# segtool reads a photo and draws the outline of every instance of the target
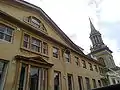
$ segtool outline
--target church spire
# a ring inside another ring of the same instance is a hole
[[[91,19],[89,17],[91,31],[90,36],[91,42],[92,40],[93,49],[91,50],[95,50],[98,49],[104,45],[100,32],[96,30],[93,24],[92,23]]]
[[[96,30],[90,18],[89,18],[91,31],[90,35],[92,35],[98,33],[96,34],[100,34],[99,31]]]
[[[92,23],[90,17],[89,19],[90,23],[91,33],[96,32],[96,30],[93,24]]]

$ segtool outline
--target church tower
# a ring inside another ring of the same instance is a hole
[[[112,68],[116,67],[115,63],[113,59],[112,52],[104,43],[102,39],[101,34],[100,32],[96,30],[90,19],[89,18],[90,23],[91,33],[90,34],[90,38],[92,43],[92,47],[90,48],[91,52],[90,54],[96,57],[98,61],[99,60],[101,62],[103,62],[103,60],[107,68]]]

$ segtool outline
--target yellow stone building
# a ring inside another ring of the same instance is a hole
[[[88,90],[91,88],[101,87],[102,85],[102,80],[101,82],[102,75],[99,73],[102,73],[101,69],[104,65],[101,64],[97,61],[87,56],[82,52],[82,48],[79,47],[72,42],[68,37],[52,20],[45,12],[38,7],[24,1],[20,0],[0,0],[0,90]]]

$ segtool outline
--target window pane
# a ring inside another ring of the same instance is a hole
[[[91,90],[90,82],[89,78],[86,77],[85,80],[86,78],[86,84],[87,90]]]
[[[70,51],[68,50],[66,50],[65,54],[65,58],[67,62],[70,62]]]
[[[86,68],[86,63],[83,59],[82,61],[82,64],[83,68]]]
[[[68,74],[68,90],[73,90],[73,84],[72,79],[72,75]]]
[[[24,41],[27,41],[28,43],[30,36],[26,34],[25,34],[24,35]]]
[[[12,37],[13,29],[4,25],[1,25],[0,23],[0,39],[1,39],[11,42]]]
[[[4,78],[5,78],[4,75],[5,77],[5,73],[6,65],[8,63],[3,62],[0,62],[0,90],[3,88]]]
[[[25,80],[26,76],[26,68],[27,66],[23,64],[22,64],[20,77],[19,83],[19,87],[18,90],[24,90],[25,86],[25,84],[26,78]]]
[[[54,57],[58,58],[59,50],[58,48],[53,47],[53,57]]]
[[[38,85],[39,77],[38,79],[39,75],[38,71],[39,73],[38,68],[32,67],[31,66],[30,73],[30,78],[29,76],[30,80],[30,90],[38,90]]]
[[[24,34],[24,38],[23,47],[28,48],[29,48],[30,40],[30,36],[26,34]]]
[[[96,88],[97,88],[96,82],[95,79],[92,79],[93,83],[93,87]]]
[[[79,86],[79,90],[83,90],[82,86],[83,84],[83,80],[81,76],[78,76],[78,80]]]
[[[41,52],[41,41],[37,39],[33,38],[32,37],[32,42],[31,49],[38,52]]]
[[[7,35],[5,35],[5,40],[11,42],[11,36]]]
[[[54,90],[60,90],[60,73],[58,72],[54,72]]]
[[[31,45],[31,49],[35,51],[40,52],[40,48],[34,45]]]
[[[4,27],[5,26],[0,24],[0,32],[5,32],[6,30],[6,28]]]
[[[0,39],[3,39],[4,38],[4,34],[0,32]]]
[[[103,86],[101,84],[101,82],[102,81],[98,80],[99,87]]]
[[[6,33],[10,35],[12,35],[12,29],[8,28],[7,29]]]
[[[44,42],[43,43],[43,53],[47,55],[48,53],[48,44]]]
[[[25,42],[24,40],[23,47],[28,48],[28,42]]]

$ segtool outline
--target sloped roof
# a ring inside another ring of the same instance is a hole
[[[75,44],[76,43],[73,43],[69,37],[61,30],[49,16],[44,12],[41,8],[27,2],[22,0],[7,0],[7,2],[12,2],[10,1],[15,2],[12,4],[16,4],[22,6],[20,7],[25,7],[29,9],[33,10],[37,12],[39,12],[43,19],[51,25],[62,37],[72,48],[72,50],[73,50],[78,53],[85,57],[89,60],[91,60],[96,63],[101,64],[95,60],[94,60],[91,58],[90,58],[82,52],[83,49]],[[25,27],[24,23],[23,23],[20,21],[11,16],[6,13],[2,11],[0,11],[0,16],[4,17],[8,19],[12,18],[12,19],[16,20],[12,22],[15,22],[17,25],[18,21],[20,25],[24,25]],[[47,37],[51,40],[53,40],[52,38],[48,36],[45,37]],[[37,33],[38,33],[37,29],[36,31],[33,31]],[[32,28],[28,26],[28,28],[32,29]],[[56,42],[58,41],[56,41],[54,40]]]
[[[82,47],[79,47],[74,43],[73,42],[66,34],[62,31],[50,17],[39,7],[25,1],[21,0],[15,0],[13,1],[19,4],[23,7],[31,8],[31,9],[36,11],[40,13],[40,14],[43,18],[43,19],[49,23],[62,37],[70,46],[78,52],[82,54],[85,54],[79,49]]]

